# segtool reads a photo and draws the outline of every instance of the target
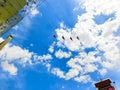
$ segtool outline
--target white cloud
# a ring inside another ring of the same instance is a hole
[[[61,88],[64,89],[66,87],[62,86]]]
[[[18,30],[19,28],[19,26],[17,25],[13,27],[14,30]]]
[[[59,68],[53,68],[51,72],[55,75],[59,76],[61,78],[65,78],[64,74],[63,70],[62,72]]]
[[[33,57],[34,60],[37,61],[42,61],[40,62],[46,61],[52,59],[52,56],[50,54],[46,54],[45,56],[45,54],[41,56],[35,54]]]
[[[53,74],[58,76],[67,80],[72,79],[76,81],[85,83],[90,82],[92,81],[92,77],[91,74],[95,72],[100,73],[100,75],[104,75],[110,70],[116,69],[113,71],[116,72],[118,71],[120,74],[120,67],[119,69],[120,63],[120,45],[119,47],[120,40],[120,36],[115,36],[114,33],[115,32],[119,29],[120,25],[120,16],[119,18],[120,12],[119,6],[120,4],[120,0],[99,0],[101,1],[93,0],[75,0],[76,2],[78,1],[80,9],[81,8],[83,8],[87,11],[83,14],[78,16],[78,20],[76,24],[75,24],[73,28],[67,28],[66,24],[60,23],[60,28],[56,29],[57,38],[56,47],[54,43],[51,47],[50,45],[49,51],[50,53],[54,53],[54,47],[62,48],[66,48],[71,52],[66,52],[61,49],[56,52],[55,53],[56,57],[60,59],[65,58],[69,58],[74,52],[77,53],[75,57],[74,55],[66,64],[66,66],[70,68],[67,72],[63,71],[59,68],[54,68],[56,67],[51,68],[52,65],[49,63],[52,58],[53,57],[49,54],[45,54],[41,56],[37,55],[36,54],[25,49],[23,49],[17,46],[12,46],[12,47],[9,45],[4,48],[0,53],[0,57],[2,60],[1,67],[2,65],[3,70],[10,72],[12,74],[16,74],[18,69],[16,68],[14,64],[10,64],[7,62],[18,60],[20,64],[31,63],[34,61],[37,63],[40,62],[44,64]],[[96,16],[102,14],[107,15],[114,14],[114,19],[109,18],[105,23],[98,25],[94,20],[95,16]],[[86,48],[95,48],[95,50],[87,53],[85,51]],[[36,10],[32,12],[33,15],[38,14],[38,10]],[[62,39],[62,36],[64,36],[65,40]],[[69,40],[71,36],[73,40]],[[9,66],[6,69],[5,65]],[[100,33],[101,31],[101,35],[97,35]],[[79,39],[78,41],[77,37],[78,35]],[[25,21],[28,22],[30,21]],[[29,27],[29,22],[28,25]]]
[[[50,46],[49,50],[48,48],[49,52],[53,53],[54,51],[53,46]]]
[[[84,72],[93,72],[97,70],[98,68],[93,64],[87,64],[86,63]]]
[[[104,68],[105,69],[100,69],[99,72],[103,77],[107,72],[108,71]]]
[[[27,63],[31,64],[31,59],[33,55],[33,53],[28,51],[27,49],[23,49],[18,46],[15,46],[8,44],[0,51],[0,56],[2,63],[1,61],[1,65],[4,71],[8,71],[11,75],[16,75],[18,70],[17,67],[15,67],[13,62],[16,62],[22,65],[23,66],[25,66],[26,62]],[[11,62],[11,64],[7,63],[10,62]]]
[[[3,61],[5,62],[1,62],[1,66],[3,70],[8,72],[12,75],[16,75],[18,70],[17,67],[14,66],[14,64],[9,64],[8,61]]]
[[[59,50],[55,52],[55,56],[58,58],[62,59],[63,58],[69,58],[71,56],[71,52],[65,52],[60,49]]]
[[[110,0],[100,0],[99,2],[94,0],[77,0],[75,1],[79,3],[79,7],[82,8],[83,8],[87,11],[81,15],[78,16],[78,20],[76,24],[75,24],[73,28],[67,28],[67,26],[62,23],[60,24],[60,28],[56,29],[57,37],[58,35],[57,42],[57,47],[60,48],[66,48],[71,51],[71,54],[75,53],[79,53],[77,54],[67,62],[66,66],[70,68],[67,72],[61,71],[58,67],[55,74],[58,76],[67,80],[70,79],[74,79],[75,81],[82,82],[85,80],[85,84],[87,82],[91,82],[92,80],[91,74],[94,73],[98,74],[99,73],[103,76],[108,73],[109,70],[113,70],[115,72],[119,72],[120,74],[120,67],[119,69],[120,63],[120,47],[119,45],[120,41],[120,37],[119,35],[115,36],[114,33],[115,32],[120,28],[120,16],[119,18],[120,13],[119,4],[120,6],[120,2],[119,0],[113,1],[115,0],[108,1]],[[108,15],[108,16],[112,14],[114,15],[114,18],[110,18],[103,23],[98,25],[94,20],[95,16],[100,15],[102,14],[104,15]],[[94,48],[95,50],[91,51],[87,50],[90,52],[86,53],[85,49],[91,49],[89,48]],[[62,54],[57,54],[60,56],[57,56],[59,59]],[[64,36],[65,40],[62,39],[62,36]],[[79,40],[75,37],[79,36]],[[71,36],[73,40],[69,40]],[[61,74],[57,74],[60,72],[62,73],[62,77]],[[101,34],[98,33],[102,32],[101,33]]]
[[[83,4],[82,2],[83,8],[84,6],[87,11],[88,12],[93,13],[97,15],[101,13],[106,14],[110,14],[116,12],[120,11],[119,10],[119,6],[120,2],[119,0],[113,1],[115,0],[108,1],[110,0],[104,0],[106,1],[102,0],[98,1],[100,2],[93,0],[83,0]],[[79,2],[82,0],[78,0]]]
[[[74,79],[75,81],[84,83],[91,82],[92,82],[92,80],[90,76],[88,75],[83,75],[85,76],[80,75],[82,76],[76,77]]]
[[[50,68],[50,63],[49,65],[48,61],[49,63],[52,58],[52,56],[50,54],[42,55],[43,56],[37,55],[33,52],[29,52],[29,50],[21,48],[21,47],[13,45],[8,43],[0,52],[0,57],[1,65],[0,65],[4,71],[8,71],[11,75],[16,75],[18,70],[18,69],[19,68],[15,67],[14,62],[19,64],[23,66],[27,66],[25,65],[27,64],[31,65],[39,62],[39,63],[44,65],[48,68]]]
[[[49,70],[51,65],[48,63],[52,60],[52,56],[50,54],[46,54],[45,56],[45,54],[41,56],[39,55],[35,55],[34,54],[33,59],[35,63],[39,63],[45,65]]]
[[[67,66],[70,68],[68,72],[61,71],[59,68],[53,68],[52,70],[52,74],[54,70],[54,74],[55,74],[61,78],[63,78],[67,80],[72,79],[74,79],[76,81],[85,83],[90,82],[92,82],[92,80],[90,76],[86,74],[91,73],[97,71],[98,68],[97,65],[93,64],[98,61],[99,61],[99,58],[94,58],[96,57],[90,56],[93,54],[88,54],[88,55],[85,53],[83,53],[83,54],[74,58],[72,58],[67,62]],[[84,80],[84,82],[81,80],[85,79],[87,80]]]
[[[53,42],[53,44],[48,48],[50,49],[48,49],[50,53],[53,53],[54,51],[55,42]]]
[[[40,13],[36,8],[32,10],[31,11],[30,13],[32,16],[33,17],[38,14]],[[41,15],[42,15],[42,14],[41,13]]]
[[[65,80],[74,79],[75,81],[84,83],[91,82],[93,81],[89,75],[79,75],[79,71],[76,69],[70,69],[68,73],[64,74],[66,73],[62,71],[58,68],[53,68],[51,72],[55,75],[59,76],[60,78],[64,78]]]
[[[67,78],[64,79],[68,80],[75,77],[79,75],[79,70],[74,68],[75,69],[71,69],[67,72],[69,73],[66,73],[65,77]]]
[[[14,60],[19,60],[19,63],[28,63],[26,62],[30,63],[31,58],[33,54],[33,53],[28,51],[27,49],[23,49],[18,46],[12,46],[9,44],[4,47],[6,48],[2,48],[4,49],[0,52],[0,56],[1,60],[11,61]]]
[[[60,47],[66,47],[70,50],[72,51],[79,50],[80,44],[78,40],[76,38],[74,34],[70,34],[72,33],[66,28],[68,30],[60,29],[62,28],[58,29],[57,28],[56,32],[58,36],[58,38],[56,38],[60,41],[57,42],[57,45]],[[73,39],[73,41],[71,41],[70,37],[74,38]],[[64,36],[65,40],[62,39],[62,36]],[[68,43],[69,43],[69,44],[68,45]],[[75,46],[75,44],[76,44],[76,45]],[[63,45],[64,45],[65,46],[63,46]]]

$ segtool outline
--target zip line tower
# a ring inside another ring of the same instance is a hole
[[[110,83],[112,83],[110,79],[105,79],[107,80],[102,80],[99,82],[95,83],[95,88],[96,86],[97,90],[115,90],[115,87]]]

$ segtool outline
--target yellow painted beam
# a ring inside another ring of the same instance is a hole
[[[4,41],[0,43],[0,50],[4,49],[2,48],[14,37],[11,35],[9,35]]]
[[[2,3],[0,3],[0,25],[4,23],[11,18],[14,14],[18,13],[20,9],[21,9],[27,4],[26,0],[6,0],[6,2]]]
[[[26,0],[16,0],[20,5],[22,8],[27,4]]]
[[[8,2],[4,4],[4,8],[11,14],[12,17],[17,11],[13,6],[8,3],[10,2]]]
[[[22,8],[19,3],[15,0],[8,0],[9,3],[15,8],[16,8],[17,12],[18,11]]]
[[[9,12],[3,7],[0,7],[0,21],[1,23],[0,24],[4,22],[7,22],[5,21],[9,19],[8,18],[12,17],[11,16]]]

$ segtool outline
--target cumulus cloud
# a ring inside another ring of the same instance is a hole
[[[60,48],[59,50],[55,52],[55,56],[58,58],[62,59],[63,58],[69,58],[71,56],[71,52],[67,52],[69,53],[62,51]]]
[[[50,49],[48,49],[50,53],[53,53],[54,51],[55,42],[53,42],[53,44],[48,48]]]
[[[52,59],[52,56],[49,54],[41,56],[35,55],[34,54],[34,59],[37,60],[47,60]]]
[[[53,46],[50,46],[49,50],[48,48],[49,52],[53,53],[54,51],[54,50]]]
[[[50,54],[42,55],[36,55],[36,53],[32,52],[29,51],[29,50],[21,48],[21,47],[10,44],[8,44],[3,48],[4,49],[0,51],[0,59],[1,63],[0,67],[1,66],[3,70],[8,72],[12,75],[16,75],[18,70],[20,70],[13,64],[16,63],[17,63],[23,66],[26,66],[26,64],[33,65],[31,64],[35,64],[39,62],[40,64],[44,64],[46,67],[50,68],[50,67],[49,63],[46,62],[51,62],[49,61],[53,58],[52,57]]]
[[[92,82],[92,80],[90,76],[88,75],[82,75],[84,76],[80,75],[82,76],[76,77],[74,79],[75,81],[84,83],[91,82]]]
[[[3,70],[8,72],[12,75],[16,75],[18,70],[17,67],[14,66],[14,64],[9,64],[8,61],[5,61],[1,63],[1,66]]]
[[[57,77],[63,78],[66,80],[72,79],[78,82],[84,82],[82,83],[92,82],[92,73],[96,74],[98,73],[103,76],[104,75],[110,70],[116,69],[115,70],[115,72],[119,72],[120,74],[120,67],[119,69],[120,63],[120,35],[115,35],[114,33],[118,31],[120,27],[120,16],[119,18],[120,12],[119,6],[120,4],[120,0],[115,0],[117,1],[111,0],[112,1],[106,0],[102,0],[98,1],[92,0],[75,0],[79,5],[79,7],[84,9],[87,11],[81,15],[78,15],[78,20],[76,24],[75,24],[73,28],[68,28],[64,23],[60,23],[60,27],[56,29],[57,38],[57,42],[53,42],[49,49],[50,54],[55,52],[55,56],[60,59],[64,58],[68,58],[69,59],[66,64],[66,65],[69,69],[67,72],[63,71],[59,68],[55,67],[51,68],[50,60],[52,60],[52,56],[49,54],[42,55],[40,56],[32,52],[30,52],[26,49],[23,49],[17,46],[13,46],[9,45],[4,48],[2,52],[0,52],[0,58],[2,59],[1,66],[4,70],[9,72],[14,75],[16,74],[18,69],[16,68],[14,64],[8,62],[20,60],[19,61],[19,63],[22,64],[36,62],[36,63],[40,62],[44,64],[53,74],[59,76]],[[114,18],[113,17],[109,17],[109,19],[102,23],[98,25],[95,21],[96,16],[101,15],[109,16],[109,15],[113,14]],[[60,48],[58,51],[57,50],[56,52],[54,47]],[[35,11],[34,10],[33,15],[38,13],[39,12]],[[64,51],[61,50],[66,49],[68,50],[68,52]],[[63,40],[62,36],[64,36],[65,40]],[[71,36],[73,40],[69,40]],[[74,57],[73,54],[76,53]],[[78,40],[77,36],[78,37],[80,38]],[[4,66],[6,65],[7,67]]]
[[[81,54],[81,55],[75,57],[70,59],[67,63],[67,66],[70,68],[68,72],[65,73],[65,72],[60,70],[58,67],[57,70],[55,70],[53,69],[52,73],[54,70],[55,74],[54,72],[55,75],[57,72],[57,76],[62,77],[63,77],[63,75],[65,76],[64,77],[66,80],[73,79],[76,81],[86,83],[88,82],[86,81],[91,82],[92,81],[91,77],[88,75],[86,74],[94,72],[98,69],[98,66],[95,64],[94,63],[98,61],[101,61],[99,60],[101,59],[97,58],[94,57],[90,55],[92,54],[88,54],[88,55],[84,52],[82,53]],[[84,79],[86,78],[88,80],[82,81],[82,79]],[[64,74],[60,74],[58,72],[64,73]],[[79,76],[83,75],[82,76],[82,77]]]
[[[30,63],[31,58],[33,54],[33,53],[28,51],[27,49],[23,49],[18,46],[12,46],[9,44],[7,45],[6,45],[4,49],[0,52],[0,56],[1,60],[5,61],[3,60],[9,61],[16,60],[20,60],[19,63],[28,63],[26,62]]]
[[[107,71],[104,67],[103,69],[99,69],[99,73],[103,76],[107,73]]]
[[[51,66],[50,63],[52,59],[52,56],[49,54],[45,54],[43,55],[39,56],[41,55],[34,55],[33,58],[34,63],[38,64],[36,63],[41,64],[47,67],[48,68],[48,72]]]
[[[67,72],[60,70],[60,68],[55,69],[55,71],[53,67],[54,74],[58,76],[67,80],[72,79],[73,79],[76,81],[81,82],[85,81],[86,84],[86,82],[90,82],[92,81],[92,77],[91,74],[96,72],[103,76],[104,75],[110,70],[116,69],[116,73],[118,71],[120,74],[119,70],[120,72],[119,64],[120,66],[120,44],[119,46],[120,40],[120,36],[119,34],[115,35],[114,33],[118,31],[120,27],[120,16],[119,18],[120,10],[119,8],[120,2],[119,0],[113,1],[105,0],[107,1],[101,0],[100,1],[100,2],[93,0],[76,0],[76,1],[81,9],[82,8],[86,10],[86,12],[81,15],[78,15],[78,20],[76,24],[75,24],[73,28],[69,28],[65,25],[62,23],[60,24],[60,28],[57,28],[56,31],[58,37],[57,38],[57,47],[60,48],[67,48],[72,54],[75,53],[79,53],[67,61],[66,66],[70,68]],[[106,15],[103,17],[109,17],[109,19],[100,24],[97,24],[95,21],[96,16],[100,15]],[[59,55],[57,51],[56,57],[60,58],[60,55],[62,58],[62,53],[61,55],[59,50]],[[70,38],[71,36],[73,40],[71,42]],[[64,36],[65,40],[62,39],[62,36]],[[113,17],[110,17],[111,14],[113,14]],[[79,40],[76,38],[79,37]]]
[[[4,49],[0,51],[0,61],[1,65],[0,65],[4,71],[8,71],[11,75],[16,75],[18,70],[20,70],[16,67],[15,67],[14,63],[17,63],[23,66],[25,66],[26,64],[33,65],[31,64],[35,63],[41,62],[42,65],[42,62],[46,62],[47,63],[48,59],[50,60],[52,58],[49,54],[45,55],[36,55],[36,53],[32,52],[31,53],[28,49],[22,48],[18,46],[13,45],[9,43],[10,44],[8,44],[3,48]],[[37,15],[37,14],[42,15],[38,10],[35,4],[31,5],[30,7],[26,7],[25,5],[26,13],[27,15],[29,12],[29,15],[22,20],[19,24],[13,27],[15,33],[16,32],[16,34],[13,36],[17,38],[18,38],[22,40],[23,40],[27,37],[22,37],[25,36],[27,36],[28,33],[27,33],[29,29],[32,22],[31,21],[32,18]],[[46,63],[46,67],[50,67],[50,66],[48,63],[47,65]],[[24,36],[21,37],[21,34]],[[0,37],[1,41],[3,40]],[[6,65],[7,67],[4,66]],[[17,30],[17,32],[15,31]]]
[[[30,13],[31,15],[33,17],[38,14],[42,15],[36,8],[32,10],[31,11]]]
[[[56,75],[60,77],[61,78],[65,78],[64,74],[63,70],[62,72],[59,68],[53,68],[51,72]]]
[[[68,74],[67,72],[65,76],[66,78],[64,79],[68,80],[75,77],[79,75],[79,70],[78,70],[74,68],[72,70],[71,68],[68,72]]]

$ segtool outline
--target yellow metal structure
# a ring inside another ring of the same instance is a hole
[[[4,49],[2,48],[14,37],[11,35],[9,35],[4,41],[0,43],[0,50]]]
[[[34,7],[35,5],[36,7],[36,0],[0,0],[0,37],[10,29],[23,19],[25,15],[29,12],[29,10],[31,11]],[[6,40],[1,43],[0,44],[0,50],[12,39],[12,35],[10,35]]]
[[[20,11],[27,3],[26,0],[4,0],[0,1],[0,25],[4,23],[14,15]]]
[[[22,20],[24,16],[23,17],[20,13],[20,10],[24,9],[25,5],[26,5],[29,3],[25,0],[0,0],[0,37],[5,33],[12,27],[18,23],[18,22]],[[7,40],[4,40],[4,41],[0,43],[0,51],[13,37],[14,36],[10,35],[5,39]]]

